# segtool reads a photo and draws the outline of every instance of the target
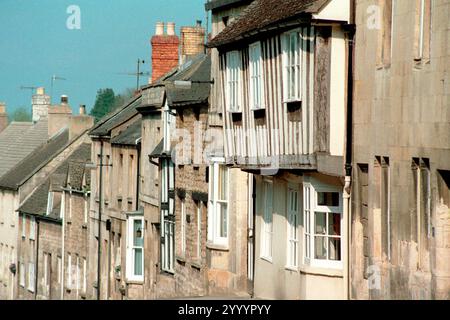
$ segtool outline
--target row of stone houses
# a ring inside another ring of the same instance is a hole
[[[152,40],[152,79],[121,107],[94,124],[88,115],[72,116],[66,96],[58,106],[49,106],[41,89],[34,99],[34,125],[12,124],[0,133],[0,190],[0,298],[43,299],[158,299],[200,296],[237,296],[277,299],[450,299],[450,196],[450,114],[446,111],[450,103],[449,0],[210,0],[204,6],[211,15],[212,31],[208,38],[200,22],[192,27],[182,27],[178,38],[174,23],[158,23]],[[19,153],[9,137],[19,134],[25,147]],[[23,130],[48,130],[34,141]],[[16,162],[5,156],[14,151]]]

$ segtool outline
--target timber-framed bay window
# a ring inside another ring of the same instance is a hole
[[[170,273],[174,273],[174,258],[175,240],[174,236],[175,232],[175,175],[174,177],[175,171],[174,164],[170,158],[161,158],[162,165],[161,168],[161,227],[161,270]]]
[[[257,42],[249,46],[249,59],[250,81],[250,108],[254,110],[265,109],[265,102],[264,77],[262,55],[261,46],[261,42]]]
[[[261,235],[261,258],[272,261],[273,251],[273,181],[268,179],[263,182],[264,193],[263,212],[263,217]]]
[[[144,279],[144,217],[141,215],[128,215],[127,226],[127,280],[132,281],[137,281],[142,282]]]
[[[226,97],[226,110],[232,112],[240,112],[241,110],[242,99],[241,96],[241,59],[239,51],[232,51],[227,53],[226,54],[226,85],[225,89]]]
[[[342,193],[336,188],[310,183],[304,183],[304,245],[304,263],[313,266],[318,267],[339,269],[343,267],[342,260],[342,232],[341,234],[343,220],[342,207]]]
[[[302,43],[301,30],[296,30],[284,34],[282,37],[283,76],[284,98],[284,102],[289,102],[300,101],[302,97],[302,52],[301,47]]]
[[[212,162],[209,168],[209,193],[208,216],[208,240],[209,244],[217,245],[227,247],[228,243],[229,215],[228,215],[229,185],[229,169],[224,163],[224,159],[212,159]]]

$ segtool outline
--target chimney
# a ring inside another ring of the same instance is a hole
[[[167,23],[167,34],[164,34],[164,24],[159,21],[156,26],[156,34],[151,38],[152,54],[152,82],[154,82],[174,68],[178,66],[179,60],[179,39],[175,32],[175,23]]]
[[[42,118],[47,118],[48,114],[48,107],[49,107],[51,103],[50,96],[45,94],[45,89],[44,87],[41,87],[37,88],[36,92],[37,93],[32,96],[32,121],[35,122],[39,121]]]
[[[79,115],[74,115],[70,117],[69,138],[71,140],[75,139],[77,137],[81,134],[82,134],[87,130],[93,127],[94,123],[94,119],[93,117],[86,114],[86,106],[84,105],[80,105],[79,110]]]
[[[72,114],[72,110],[68,102],[68,97],[65,95],[61,95],[61,105],[53,105],[48,107],[48,136],[51,137],[64,128],[68,128],[70,124],[70,119]]]
[[[184,63],[187,57],[196,55],[201,53],[205,53],[205,35],[206,33],[205,28],[202,27],[202,21],[197,20],[196,25],[192,27],[181,27],[181,49],[182,63]]]
[[[4,102],[0,102],[0,134],[8,125],[8,119],[6,111],[6,105]]]

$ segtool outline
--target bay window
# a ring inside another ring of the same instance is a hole
[[[249,53],[250,85],[250,107],[255,110],[259,109],[263,109],[265,107],[264,98],[265,94],[264,93],[263,63],[262,61],[261,46],[261,42],[257,42],[249,46]]]
[[[320,186],[314,186],[313,184],[305,183],[304,188],[304,251],[305,263],[319,267],[338,268],[342,268],[342,236],[341,229],[343,219],[342,210],[342,196],[339,190]]]
[[[240,110],[241,99],[240,92],[241,92],[240,87],[241,83],[240,79],[241,63],[240,55],[239,51],[231,51],[226,54],[226,102],[227,110],[233,112],[239,112]]]
[[[298,189],[289,188],[288,193],[288,210],[287,214],[288,222],[288,240],[287,247],[288,245],[287,258],[287,267],[298,267],[298,241],[299,243],[298,234],[299,198],[299,193]]]
[[[175,210],[175,189],[174,191],[175,179],[174,175],[175,173],[174,163],[169,159],[162,159],[161,180],[161,269],[166,272],[173,273],[174,271],[174,251],[175,245],[174,241],[175,221],[174,208]]]
[[[229,169],[223,164],[218,161],[212,163],[210,166],[209,196],[210,195],[208,210],[208,241],[213,244],[227,246],[228,244],[228,209],[229,175]]]
[[[283,61],[283,71],[284,101],[287,102],[297,101],[301,100],[301,87],[302,83],[301,70],[302,61],[301,42],[300,31],[296,31],[290,32],[283,35],[282,39]]]
[[[135,216],[128,216],[128,229],[127,256],[127,276],[128,280],[135,281],[143,281],[144,275],[144,218],[140,215]]]

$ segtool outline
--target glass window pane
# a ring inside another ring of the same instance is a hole
[[[219,203],[220,213],[220,237],[226,238],[228,230],[227,229],[228,225],[227,221],[228,217],[227,212],[227,205],[223,203]]]
[[[142,264],[143,258],[142,253],[142,249],[134,249],[134,275],[138,276],[142,276],[143,275]]]
[[[316,235],[314,244],[315,248],[315,259],[327,259],[327,251],[326,244],[327,238],[325,237],[317,237]]]
[[[134,229],[133,238],[133,245],[138,247],[142,247],[143,245],[143,235],[142,224],[142,220],[134,220],[134,224],[133,231]]]
[[[341,240],[338,238],[329,238],[329,260],[340,261],[341,259]]]
[[[341,215],[337,213],[329,213],[328,220],[328,234],[334,236],[340,236],[341,234],[341,226],[340,221]]]
[[[227,199],[227,167],[221,165],[220,167],[219,165],[219,200],[221,200],[226,201]]]
[[[337,192],[318,192],[317,195],[318,195],[317,200],[317,205],[322,206],[331,206],[335,207],[339,206],[339,193]]]
[[[315,234],[324,235],[326,235],[326,213],[320,212],[316,212],[315,215]]]

